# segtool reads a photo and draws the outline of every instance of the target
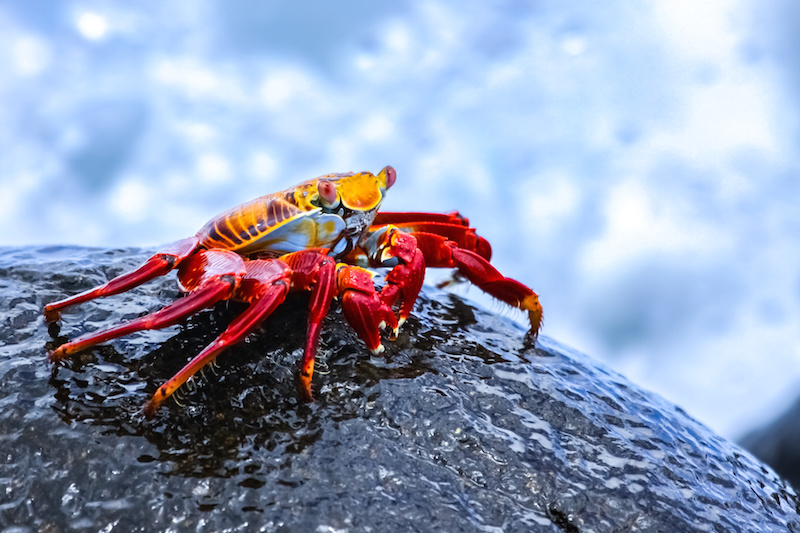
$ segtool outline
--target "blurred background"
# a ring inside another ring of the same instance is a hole
[[[791,404],[800,389],[800,184],[799,177],[800,5],[790,0],[731,1],[652,0],[647,2],[527,0],[422,0],[368,1],[156,0],[135,2],[17,0],[0,4],[0,245],[74,244],[106,247],[155,246],[193,234],[208,218],[234,205],[324,173],[397,168],[398,180],[383,207],[388,210],[462,211],[493,245],[497,267],[539,292],[545,309],[544,334],[596,357],[644,387],[656,391],[723,435],[735,438],[773,418]],[[476,290],[457,289],[486,307],[498,307]]]

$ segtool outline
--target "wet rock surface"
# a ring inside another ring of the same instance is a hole
[[[145,420],[139,411],[150,394],[223,329],[241,307],[231,303],[200,314],[178,327],[133,335],[79,354],[67,365],[54,369],[47,361],[46,346],[154,309],[179,296],[171,276],[128,292],[65,311],[60,327],[44,325],[42,304],[86,289],[135,266],[147,256],[143,251],[53,247],[0,249],[0,526],[15,531],[217,530],[240,531],[654,531],[799,531],[797,496],[789,485],[739,447],[717,436],[672,405],[583,356],[542,338],[535,347],[525,346],[520,327],[428,286],[398,340],[387,344],[386,357],[370,357],[335,308],[325,323],[315,384],[317,399],[312,405],[297,401],[294,373],[304,338],[307,299],[300,294],[286,304],[248,341],[220,356],[219,366],[183,395],[182,406],[169,401],[155,420]]]

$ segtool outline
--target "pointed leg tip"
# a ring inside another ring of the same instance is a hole
[[[46,305],[43,310],[44,317],[47,324],[58,322],[60,319],[60,310],[50,305]]]
[[[301,371],[298,377],[298,390],[300,398],[304,403],[312,403],[314,399],[312,391],[312,376]]]
[[[303,403],[308,404],[314,403],[314,399],[313,394],[310,389],[306,390],[301,388],[300,393],[300,397]]]
[[[65,351],[62,346],[52,350],[48,350],[48,358],[50,362],[55,364],[59,363],[65,359],[67,355]]]
[[[153,419],[159,407],[159,404],[155,402],[151,398],[145,405],[142,410],[145,417],[147,420]]]
[[[382,354],[385,350],[385,346],[384,348],[383,344],[377,344],[379,345],[375,348],[370,350],[371,354],[376,356]]]
[[[399,331],[406,321],[406,317],[400,317],[396,322],[391,332],[390,338],[392,341],[396,340],[399,334]]]
[[[172,397],[178,404],[177,396],[179,392],[178,390],[173,390],[173,392],[167,393],[167,390],[163,384],[148,401],[143,408],[143,413],[146,419],[152,419],[162,404],[167,398]]]
[[[537,293],[533,293],[523,299],[519,306],[522,309],[528,311],[529,320],[531,327],[528,333],[529,336],[531,336],[535,339],[541,330],[543,322],[543,311],[538,299]]]

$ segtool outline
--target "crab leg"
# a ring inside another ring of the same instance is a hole
[[[144,409],[145,415],[151,418],[162,403],[199,370],[217,357],[222,350],[241,341],[275,310],[284,300],[290,288],[298,290],[311,290],[310,311],[307,339],[300,374],[300,393],[306,401],[312,401],[311,382],[322,321],[326,315],[336,290],[335,263],[326,255],[327,249],[311,249],[285,255],[279,260],[253,260],[245,264],[247,271],[232,298],[250,303],[248,309],[235,319],[223,333],[174,376],[159,388]]]
[[[203,251],[191,257],[181,268],[181,273],[185,280],[192,288],[187,296],[155,312],[108,329],[88,334],[58,347],[50,353],[50,361],[55,362],[62,360],[68,356],[96,345],[128,334],[146,329],[161,329],[175,324],[185,318],[222,300],[229,299],[245,271],[244,263],[238,254],[224,251]]]
[[[537,337],[542,323],[542,309],[538,299],[538,295],[528,287],[517,281],[504,276],[490,264],[487,259],[475,251],[460,248],[458,244],[444,236],[430,233],[417,232],[413,234],[424,256],[428,266],[435,267],[455,268],[471,282],[488,294],[512,306],[528,312],[531,328],[528,333],[533,338]]]
[[[197,249],[198,243],[197,237],[190,237],[176,242],[166,247],[151,257],[135,270],[117,277],[100,286],[63,300],[48,304],[43,308],[47,322],[54,322],[58,320],[62,309],[69,306],[85,302],[93,299],[117,294],[144,283],[154,278],[165,274],[177,266],[193,252]]]
[[[394,226],[404,232],[410,233],[415,236],[419,234],[431,234],[445,237],[447,240],[455,242],[459,248],[471,250],[477,253],[488,261],[491,259],[492,251],[491,246],[487,240],[477,235],[474,229],[467,226],[432,221],[418,222],[406,222]]]
[[[392,224],[398,226],[409,223],[433,222],[461,226],[469,227],[469,220],[458,212],[444,213],[404,212],[381,212],[376,213],[372,226],[374,227]]]
[[[241,341],[251,332],[283,302],[289,289],[288,271],[279,271],[271,266],[286,267],[279,261],[252,261],[247,264],[248,276],[241,282],[247,294],[237,295],[237,299],[247,299],[251,305],[230,324],[228,328],[170,379],[160,387],[144,407],[144,416],[151,418],[163,402],[204,366],[212,361],[226,348]],[[266,276],[260,277],[265,272],[257,272],[260,263],[267,263],[266,273],[276,275],[270,278]]]
[[[327,314],[332,300],[336,293],[336,265],[332,258],[325,255],[328,249],[312,249],[285,255],[281,259],[292,268],[292,285],[294,289],[311,290],[311,298],[309,304],[309,314],[306,344],[299,374],[299,391],[305,401],[309,402],[313,400],[311,386],[322,321]]]
[[[232,291],[232,284],[221,280],[215,280],[184,298],[173,303],[158,311],[105,330],[85,335],[68,343],[62,345],[50,352],[50,362],[58,362],[69,356],[101,343],[146,329],[162,329],[173,325],[205,308],[209,307],[219,301],[229,298]]]
[[[392,224],[401,231],[408,232],[414,237],[425,259],[425,264],[430,267],[455,268],[474,284],[492,296],[510,305],[528,312],[531,328],[528,334],[536,338],[541,327],[542,319],[542,310],[536,294],[530,288],[515,280],[505,277],[489,263],[491,256],[491,246],[470,227],[467,219],[456,212],[447,214],[427,213],[385,213],[377,215],[371,228],[376,233],[388,224]]]

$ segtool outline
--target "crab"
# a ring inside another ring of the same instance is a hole
[[[186,296],[156,311],[105,330],[88,333],[49,351],[50,360],[55,364],[91,347],[137,331],[166,328],[223,300],[243,301],[249,306],[213,341],[156,391],[143,408],[149,419],[172,394],[223,351],[247,337],[284,301],[290,291],[310,291],[309,313],[306,340],[298,375],[298,389],[302,400],[313,401],[312,379],[322,323],[334,298],[340,298],[343,315],[372,354],[383,353],[382,332],[392,341],[410,314],[421,289],[426,267],[450,268],[493,297],[528,313],[531,328],[526,335],[534,341],[542,325],[542,311],[537,294],[520,282],[503,276],[490,263],[491,247],[458,212],[446,214],[406,212],[378,212],[386,193],[396,182],[396,171],[389,165],[375,175],[369,172],[328,174],[290,188],[249,201],[211,219],[193,236],[163,247],[134,271],[123,274],[93,289],[44,306],[47,322],[58,321],[63,308],[98,298],[118,294],[176,269],[179,288]],[[371,269],[388,268],[383,286],[376,290]]]

